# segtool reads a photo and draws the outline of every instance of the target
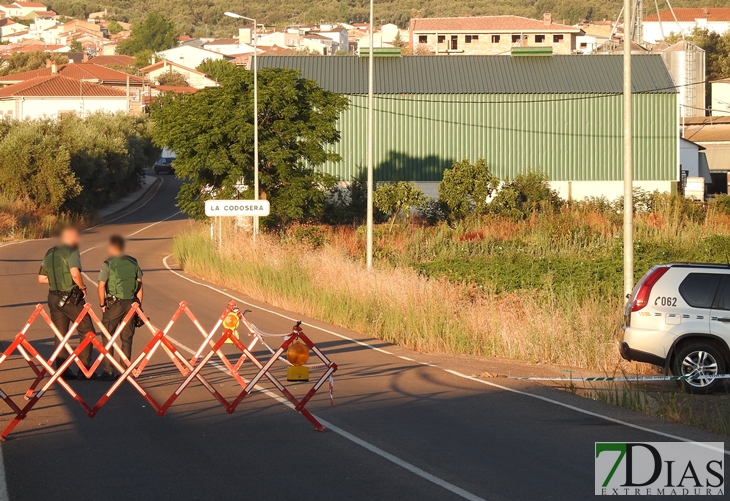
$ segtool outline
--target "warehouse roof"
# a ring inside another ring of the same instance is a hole
[[[493,56],[465,56],[416,56],[375,58],[375,93],[382,94],[621,94],[623,86],[623,55]],[[325,89],[343,94],[367,94],[368,58],[319,56],[259,56],[259,68],[288,68],[299,69],[303,77],[315,80]],[[651,93],[676,93],[676,87],[660,55],[644,55],[632,58],[632,82],[634,92]]]

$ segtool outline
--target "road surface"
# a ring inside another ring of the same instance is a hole
[[[231,296],[248,303],[250,319],[267,333],[287,332],[298,317],[305,321],[305,332],[340,366],[335,378],[335,407],[330,409],[326,385],[307,407],[331,429],[318,434],[304,418],[281,403],[274,392],[255,392],[231,416],[195,381],[161,419],[126,382],[93,420],[60,389],[52,389],[0,448],[5,467],[0,472],[0,500],[84,500],[175,499],[194,500],[231,499],[341,500],[476,500],[593,499],[594,479],[594,441],[724,440],[720,437],[542,387],[504,379],[478,380],[465,374],[457,359],[423,355],[266,305],[234,291],[226,291],[182,273],[168,257],[173,236],[189,224],[173,205],[179,181],[163,175],[163,183],[147,203],[129,215],[83,233],[82,262],[91,287],[105,256],[104,242],[113,233],[128,235],[128,253],[137,257],[145,272],[145,310],[156,325],[163,327],[181,300],[187,301],[204,326],[212,326]],[[0,246],[0,341],[7,346],[37,304],[45,300],[46,289],[35,282],[39,263],[51,242],[46,240]],[[160,349],[140,381],[158,401],[165,399],[182,378]],[[1,366],[0,387],[20,399],[32,378],[31,370],[17,356]],[[169,332],[183,350],[196,349],[202,338],[184,318]],[[228,399],[238,392],[231,379],[212,365],[203,372]],[[39,322],[28,331],[31,342],[49,356],[52,347],[48,328]],[[110,383],[70,382],[87,400],[95,401]],[[138,349],[150,339],[147,330],[139,330],[134,345]],[[13,417],[5,404],[0,402],[2,427]],[[293,389],[300,396],[304,385]]]

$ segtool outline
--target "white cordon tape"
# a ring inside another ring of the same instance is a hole
[[[275,354],[275,350],[274,350],[265,342],[264,337],[281,337],[285,338],[291,336],[291,333],[285,334],[269,334],[262,331],[254,324],[249,322],[254,331],[255,334],[264,346],[269,350],[271,354]],[[327,365],[323,363],[324,364],[308,365],[304,365],[304,367],[307,367],[311,370],[318,370],[322,369],[327,368]],[[287,360],[282,357],[279,357],[279,360],[290,366],[294,365]],[[332,398],[332,395],[329,396]]]
[[[582,381],[589,382],[631,382],[654,381],[682,381],[703,379],[730,379],[730,374],[721,374],[719,375],[689,376],[647,376],[625,377],[597,377],[575,378],[561,378],[539,377],[508,377],[508,379],[537,381],[572,382],[578,382]]]
[[[333,396],[334,390],[334,380],[333,375],[329,375],[329,393],[331,408],[334,407],[334,394]]]

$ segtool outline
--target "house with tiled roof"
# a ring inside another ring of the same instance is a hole
[[[72,114],[83,116],[96,112],[129,112],[129,100],[125,92],[109,87],[86,81],[73,79],[57,74],[47,76],[41,76],[8,86],[0,89],[0,116],[5,119],[17,119],[56,118]]]
[[[155,55],[167,60],[183,66],[187,68],[196,68],[205,60],[230,60],[234,57],[191,45],[181,45],[176,47],[159,52]]]
[[[0,19],[0,41],[6,41],[6,38],[15,33],[26,30],[28,28],[24,25],[16,22],[8,18]]]
[[[576,37],[583,33],[581,28],[553,23],[551,14],[546,13],[542,20],[510,15],[469,17],[431,18],[416,18],[411,20],[409,31],[409,41],[415,54],[458,55],[488,55],[509,54],[513,47],[531,47],[551,49],[553,54],[572,54],[576,49]]]
[[[730,30],[730,8],[678,8],[664,10],[645,17],[642,22],[643,40],[652,44],[665,39],[669,35],[682,33],[686,35],[691,33],[696,28],[704,29],[722,35]]]
[[[165,59],[156,62],[141,69],[144,76],[154,85],[158,83],[161,76],[167,73],[175,72],[181,74],[191,87],[199,89],[218,86],[217,82],[209,76],[201,72],[174,62]]]
[[[130,105],[130,110],[135,111],[143,106],[142,97],[146,83],[143,78],[93,63],[78,63],[57,65],[49,60],[45,68],[8,75],[0,77],[0,87],[6,87],[43,77],[58,75],[78,81],[94,84],[116,90],[129,95]]]
[[[32,15],[36,15],[36,13],[41,13],[50,11],[45,4],[38,2],[15,2],[10,4],[0,4],[0,12],[4,13],[6,17],[12,17],[27,18]]]

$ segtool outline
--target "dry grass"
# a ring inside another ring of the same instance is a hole
[[[499,295],[482,293],[473,286],[426,277],[407,267],[396,266],[367,272],[359,261],[350,257],[358,247],[351,233],[340,230],[335,232],[330,243],[315,249],[306,247],[300,242],[281,242],[280,238],[264,235],[254,247],[249,236],[228,231],[223,250],[219,253],[209,238],[207,227],[193,226],[189,231],[176,237],[173,253],[186,270],[269,303],[423,352],[442,352],[494,356],[599,369],[613,373],[620,363],[616,348],[617,328],[621,322],[619,302],[593,298],[582,300],[560,297],[547,291],[529,291]]]
[[[82,227],[88,224],[91,220],[86,216],[74,216],[67,213],[54,214],[40,210],[29,201],[19,200],[10,201],[0,195],[0,241],[10,241],[27,239],[44,238],[50,236],[61,226],[70,225]]]

